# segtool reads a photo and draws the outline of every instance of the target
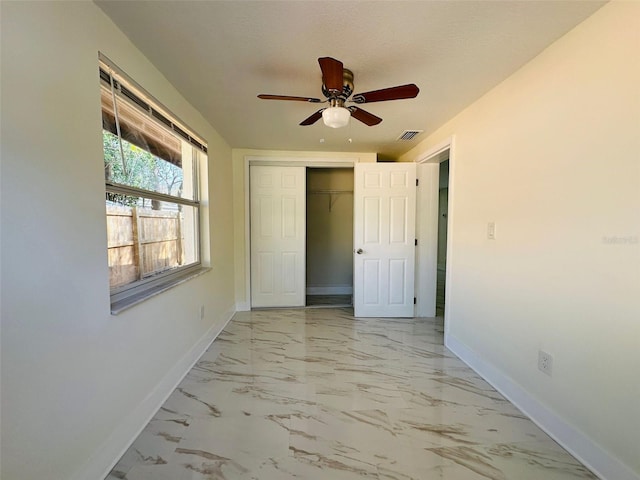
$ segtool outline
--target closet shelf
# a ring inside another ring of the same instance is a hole
[[[307,193],[310,194],[324,194],[329,195],[329,212],[331,212],[334,204],[338,197],[333,197],[342,194],[354,194],[353,190],[328,189],[321,189],[317,190],[308,190]]]

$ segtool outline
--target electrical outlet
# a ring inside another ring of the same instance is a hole
[[[550,376],[552,375],[553,357],[549,353],[539,350],[538,361],[538,369],[542,372]]]
[[[201,305],[199,311],[200,319],[204,319],[205,313],[205,309],[204,305]]]

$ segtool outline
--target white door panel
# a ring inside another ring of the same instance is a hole
[[[305,192],[306,172],[304,167],[250,166],[251,279],[251,307],[272,307],[305,306]]]
[[[413,317],[414,306],[413,301],[414,293],[416,166],[412,163],[361,163],[355,165],[354,208],[354,316],[365,317]]]

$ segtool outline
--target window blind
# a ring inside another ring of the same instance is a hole
[[[101,65],[100,70],[100,77],[103,88],[101,94],[103,128],[117,136],[116,111],[122,138],[144,149],[161,158],[179,166],[181,165],[181,151],[180,142],[171,136],[176,135],[201,151],[207,154],[207,146],[194,134],[170,119],[161,111],[127,87],[125,79],[117,73],[109,70]],[[114,106],[114,95],[117,100]]]

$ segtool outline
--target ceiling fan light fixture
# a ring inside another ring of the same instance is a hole
[[[333,128],[339,128],[347,126],[349,124],[349,120],[351,116],[351,112],[347,108],[338,106],[333,106],[325,109],[322,113],[323,121],[326,126]]]

